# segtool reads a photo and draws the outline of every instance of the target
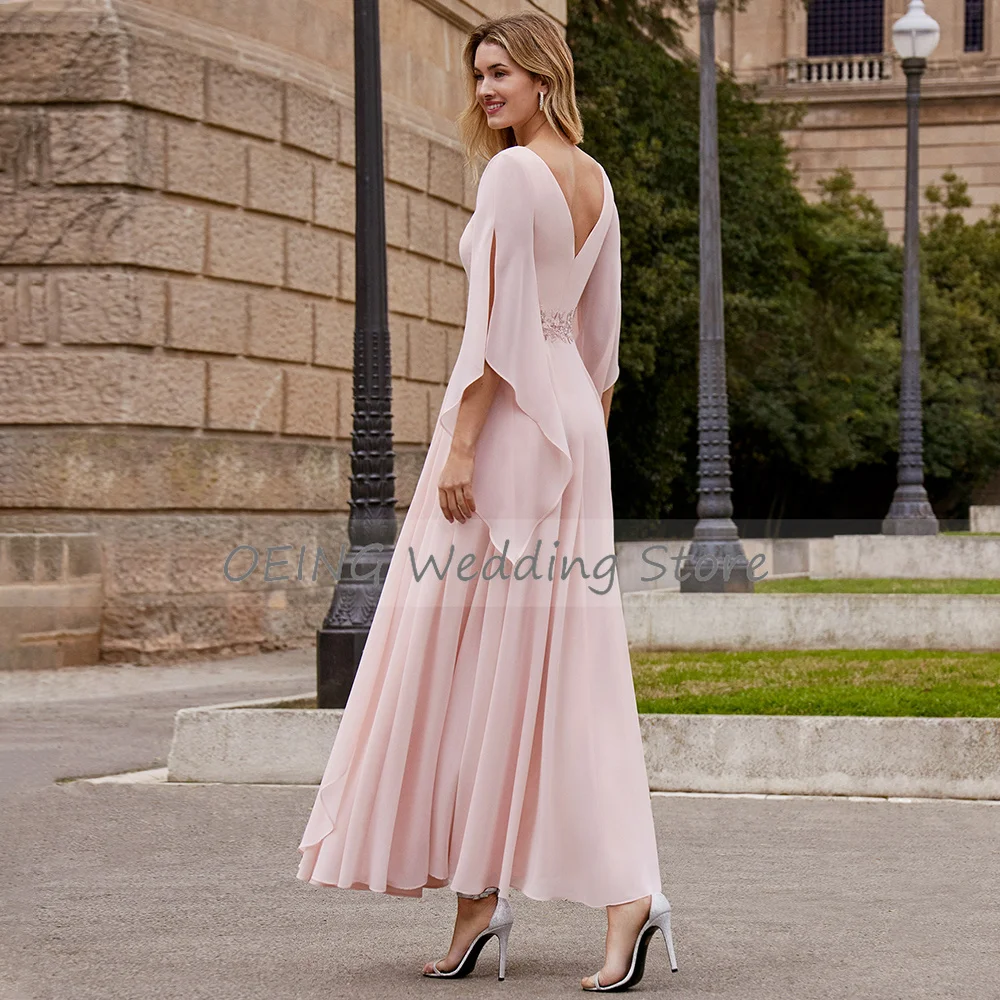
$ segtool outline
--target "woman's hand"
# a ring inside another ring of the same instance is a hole
[[[446,519],[452,523],[456,518],[463,524],[476,509],[471,486],[474,467],[474,452],[459,446],[454,441],[440,476],[438,487],[440,505]]]

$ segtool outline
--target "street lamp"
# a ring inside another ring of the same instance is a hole
[[[937,45],[940,35],[938,23],[925,12],[923,0],[910,0],[907,12],[892,27],[893,46],[902,58],[901,65],[907,80],[907,138],[904,237],[904,270],[902,326],[902,358],[899,412],[900,439],[896,489],[889,511],[882,524],[882,533],[888,535],[934,535],[938,533],[938,522],[929,502],[923,483],[921,390],[920,383],[918,169],[919,147],[918,134],[920,82],[928,58]]]
[[[732,515],[730,472],[729,431],[724,334],[714,20],[717,0],[699,0],[700,32],[699,56],[700,68],[700,202],[699,209],[700,283],[699,339],[698,458],[698,518],[682,569],[679,588],[683,592],[753,591],[746,558]]]
[[[396,533],[392,437],[390,340],[388,318],[380,57],[379,0],[354,0],[356,193],[356,304],[354,350],[354,399],[348,532],[350,546],[334,591],[332,604],[317,634],[317,703],[319,708],[342,708],[346,705],[391,560]]]
[[[926,60],[932,54],[940,39],[940,31],[938,23],[926,13],[925,6],[922,0],[911,0],[906,13],[894,23],[892,30],[893,44],[901,59],[917,59]]]

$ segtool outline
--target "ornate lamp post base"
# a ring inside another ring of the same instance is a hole
[[[686,593],[753,593],[753,583],[749,575],[749,565],[735,524],[729,517],[701,518],[695,528],[692,542],[688,549],[680,569],[680,591]]]
[[[317,705],[323,708],[342,708],[346,706],[393,553],[391,546],[380,552],[360,552],[353,547],[345,560],[345,571],[335,587],[333,601],[320,629],[316,631],[317,649]]]
[[[929,501],[923,484],[897,486],[889,511],[882,524],[882,533],[886,535],[936,535],[939,531],[939,523]]]
[[[342,708],[346,706],[369,631],[366,626],[353,629],[339,628],[335,631],[317,630],[317,663],[327,665],[326,670],[320,666],[317,675],[317,706],[325,708]]]

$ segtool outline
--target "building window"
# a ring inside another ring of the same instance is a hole
[[[807,26],[807,57],[864,55],[883,54],[883,0],[811,0],[808,7]]]
[[[976,52],[983,51],[984,27],[984,0],[965,0],[964,45],[964,52]]]

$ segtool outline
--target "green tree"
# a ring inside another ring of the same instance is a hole
[[[780,132],[794,123],[798,110],[760,102],[725,73],[719,73],[718,104],[725,314],[734,478],[746,487],[740,495],[741,516],[759,516],[776,483],[828,482],[836,470],[884,456],[883,439],[894,401],[879,394],[893,361],[890,332],[899,291],[898,250],[890,245],[876,207],[852,191],[848,177],[834,178],[821,205],[809,206],[798,190]],[[618,517],[693,516],[696,493],[698,294],[698,74],[693,60],[669,51],[628,19],[609,13],[609,0],[571,0],[568,36],[576,64],[578,94],[586,128],[584,147],[606,165],[613,183],[622,226],[624,285],[620,391],[615,395],[616,419],[611,426]],[[872,350],[883,359],[877,376],[865,364]],[[755,497],[749,486],[765,484]]]
[[[939,208],[927,220],[921,246],[921,336],[924,362],[922,383],[925,435],[924,457],[928,480],[946,507],[962,509],[976,487],[983,485],[1000,466],[1000,205],[993,205],[989,216],[969,225],[961,211],[971,205],[966,183],[951,170],[941,175],[945,186],[930,185],[925,192],[929,201]]]

